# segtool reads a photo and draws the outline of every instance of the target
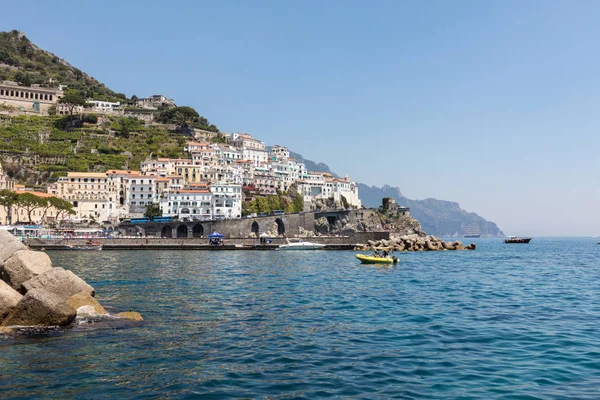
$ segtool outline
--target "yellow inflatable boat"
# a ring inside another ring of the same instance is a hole
[[[394,264],[399,262],[399,259],[396,257],[375,257],[370,255],[358,254],[355,256],[364,264],[378,264],[383,263],[390,264]]]

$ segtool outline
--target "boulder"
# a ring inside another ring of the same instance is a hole
[[[59,296],[43,289],[29,290],[26,294],[14,308],[0,326],[64,326],[69,324],[76,318],[76,311],[65,303]]]
[[[116,314],[116,317],[127,319],[135,321],[143,321],[143,317],[137,312],[130,311],[128,312],[123,312]]]
[[[452,244],[447,242],[442,242],[442,245],[444,249],[449,250],[454,250],[454,248]]]
[[[70,297],[81,292],[88,292],[92,297],[96,294],[94,288],[89,285],[84,281],[73,273],[60,267],[56,267],[39,275],[34,277],[22,284],[27,292],[31,290],[41,289],[56,294],[62,301],[66,301]]]
[[[11,287],[6,283],[0,279],[0,321],[9,314],[19,302],[23,296]]]
[[[430,251],[434,251],[438,250],[438,246],[429,241],[426,241],[425,244],[425,248]]]
[[[326,217],[320,217],[314,221],[314,227],[316,232],[318,233],[325,234],[329,233],[330,229],[330,225]]]
[[[52,269],[50,257],[45,253],[26,250],[19,250],[6,260],[0,268],[0,278],[7,283],[14,289],[24,294],[23,283],[33,277]]]
[[[66,304],[76,310],[78,316],[84,316],[91,317],[101,315],[107,315],[108,313],[100,303],[87,292],[80,292],[70,297],[66,300]]]
[[[0,230],[0,265],[9,258],[17,251],[22,250],[27,250],[27,247],[22,243],[13,235],[7,231],[3,230]]]
[[[341,233],[344,236],[350,236],[354,235],[357,231],[355,227],[351,224],[349,224],[342,228]]]

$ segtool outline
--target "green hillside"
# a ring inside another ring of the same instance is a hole
[[[21,32],[15,30],[8,32],[0,32],[0,81],[5,80],[15,81],[23,85],[39,84],[45,86],[57,86],[61,84],[68,85],[69,89],[80,91],[85,96],[99,100],[112,101],[124,101],[127,97],[123,94],[114,92],[98,81],[55,55],[36,46]]]
[[[101,172],[111,169],[139,169],[140,162],[150,154],[160,157],[183,157],[186,138],[180,134],[175,133],[158,126],[145,126],[136,119],[126,118],[86,115],[82,124],[79,119],[75,120],[76,127],[70,126],[69,117],[64,118],[49,116],[16,116],[0,115],[0,157],[9,176],[23,183],[42,185],[49,178],[66,174],[67,171],[88,172],[96,171]]]

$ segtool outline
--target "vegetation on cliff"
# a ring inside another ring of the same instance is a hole
[[[303,211],[304,207],[304,201],[302,195],[298,193],[296,185],[292,184],[287,192],[279,192],[275,195],[271,195],[256,197],[250,201],[247,201],[242,204],[242,213],[244,216],[252,214],[267,213],[277,210],[281,210],[287,213],[291,213]]]
[[[92,114],[72,120],[68,117],[46,116],[10,116],[0,115],[0,152],[6,172],[12,178],[18,181],[31,184],[41,184],[53,176],[64,175],[67,171],[82,172],[103,172],[109,169],[139,169],[140,162],[152,154],[159,157],[185,157],[183,150],[187,140],[181,135],[167,130],[159,126],[145,126],[142,122],[132,118],[97,116]]]
[[[33,84],[39,84],[43,86],[57,86],[61,84],[67,85],[71,89],[82,91],[88,96],[99,100],[114,101],[122,101],[127,98],[125,94],[116,93],[97,80],[71,65],[57,56],[36,46],[21,32],[14,30],[10,32],[0,32],[0,81],[5,80],[15,81],[25,86],[29,86]]]
[[[158,121],[164,123],[170,123],[175,124],[183,128],[192,127],[213,132],[218,132],[218,128],[213,124],[212,124],[204,117],[199,115],[197,111],[190,107],[185,106],[181,107],[176,107],[165,110],[160,113],[157,118]]]

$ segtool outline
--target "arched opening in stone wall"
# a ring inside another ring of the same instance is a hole
[[[167,226],[169,225],[163,227],[161,233],[161,237],[166,238],[171,238],[172,236],[172,230],[171,226]]]
[[[277,225],[277,234],[280,235],[284,235],[285,233],[285,226],[283,222],[280,218],[277,218],[275,221]]]
[[[197,224],[193,226],[193,230],[192,235],[194,238],[198,238],[204,235],[204,229],[202,225],[201,224]]]
[[[254,232],[257,238],[259,237],[259,226],[258,222],[254,221],[251,226],[251,232]]]
[[[181,225],[177,227],[177,238],[187,238],[188,236],[188,229],[186,225]]]
[[[155,237],[156,235],[156,228],[152,226],[151,227],[147,227],[145,230],[145,236],[150,237]]]

